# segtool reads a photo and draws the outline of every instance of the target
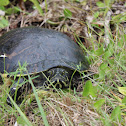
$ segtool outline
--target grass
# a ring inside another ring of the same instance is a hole
[[[36,100],[40,111],[41,113],[42,119],[43,117],[43,121],[45,125],[45,126],[49,126],[48,122],[46,118],[46,115],[45,114],[42,106],[39,99],[35,89],[34,85],[30,76],[28,73],[29,72],[27,72],[30,84],[32,85],[33,92],[35,95]]]
[[[28,80],[31,84],[33,88],[33,94],[28,95],[20,106],[21,107],[17,106],[13,100],[12,101],[14,105],[13,107],[8,106],[6,102],[6,98],[8,97],[9,89],[4,85],[0,85],[0,125],[14,125],[16,121],[20,124],[35,125],[41,125],[39,126],[47,125],[56,126],[60,125],[71,126],[77,125],[82,126],[90,125],[88,126],[113,126],[124,126],[126,123],[126,58],[126,37],[124,24],[125,20],[125,13],[121,14],[113,15],[108,24],[109,25],[104,25],[106,20],[106,16],[109,10],[113,11],[112,5],[114,5],[114,1],[110,4],[106,2],[105,3],[99,2],[95,5],[92,3],[76,2],[74,0],[70,1],[61,1],[58,3],[52,4],[52,2],[45,1],[45,6],[41,12],[42,14],[47,16],[46,19],[49,24],[44,24],[45,16],[41,17],[43,27],[51,28],[69,33],[78,43],[81,48],[85,50],[88,55],[86,56],[90,63],[89,75],[91,73],[93,77],[89,76],[87,81],[77,82],[80,83],[81,92],[65,90],[56,91],[59,93],[48,92],[40,90],[35,90],[31,80],[34,79],[29,76]],[[84,6],[83,4],[91,5],[88,12],[85,10],[87,14],[86,17],[92,15],[87,22],[85,18],[80,16],[80,15],[84,14],[84,10],[79,6]],[[20,67],[22,71],[25,67],[25,65]],[[84,39],[89,45],[85,45]],[[17,72],[11,74],[16,76]],[[53,23],[49,23],[49,21],[55,23],[55,26]],[[63,4],[66,8],[62,8]],[[83,32],[87,32],[86,36]],[[25,123],[21,122],[25,119]],[[81,77],[84,78],[85,74]],[[105,44],[107,40],[108,44]],[[59,13],[56,12],[57,9]],[[91,18],[93,19],[91,22]]]

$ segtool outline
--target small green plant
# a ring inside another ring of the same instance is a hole
[[[70,10],[66,8],[64,10],[64,15],[66,19],[69,18],[73,17],[72,16],[72,14]]]
[[[1,0],[0,2],[0,6],[6,6],[10,3],[9,0]]]
[[[93,86],[91,81],[89,79],[87,82],[86,80],[85,86],[83,92],[83,96],[86,96],[91,95],[92,97],[96,97],[96,87]]]
[[[9,0],[1,0],[0,3],[0,13],[1,11],[0,16],[0,28],[3,28],[8,26],[9,25],[8,18],[7,16],[13,14],[15,14],[21,11],[19,7],[14,6],[11,8],[7,8],[6,6],[10,4]]]
[[[3,7],[9,4],[9,0],[1,0],[0,3],[0,13],[1,11],[0,20],[0,28],[3,28],[9,25],[9,24],[8,20],[4,17],[5,15],[5,10],[4,12],[5,8]]]

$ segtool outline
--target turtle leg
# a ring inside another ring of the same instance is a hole
[[[13,85],[10,89],[9,95],[11,96],[13,100],[15,100],[16,103],[19,104],[21,103],[22,99],[20,96],[22,95],[25,89],[26,85],[24,83],[23,85],[24,87],[21,86],[20,88],[19,86],[18,88],[18,84],[20,86],[20,83],[21,85],[24,81],[24,78],[20,78],[20,80],[16,79]],[[7,104],[12,105],[11,101],[9,97],[7,97]]]
[[[12,83],[11,79],[13,78],[11,77],[7,74],[1,74],[0,77],[0,82],[1,84],[5,84],[7,87],[11,86]]]

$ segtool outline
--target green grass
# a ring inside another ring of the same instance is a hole
[[[35,95],[36,100],[40,111],[41,113],[41,117],[42,115],[43,121],[45,126],[49,126],[48,121],[47,121],[45,113],[41,104],[38,96],[35,89],[34,85],[30,76],[28,73],[29,72],[27,72],[30,84],[32,85],[33,92]]]

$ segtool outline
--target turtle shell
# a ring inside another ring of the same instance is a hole
[[[0,38],[0,72],[4,74],[4,67],[7,72],[14,72],[19,66],[19,61],[22,66],[26,61],[27,65],[27,69],[29,73],[34,73],[48,70],[49,69],[55,67],[66,67],[75,70],[83,71],[87,69],[88,69],[89,65],[85,57],[83,52],[79,46],[66,35],[60,32],[53,30],[43,28],[33,27],[26,27],[22,28],[19,28],[6,33],[1,37]],[[5,62],[3,56],[3,55],[5,55]]]

